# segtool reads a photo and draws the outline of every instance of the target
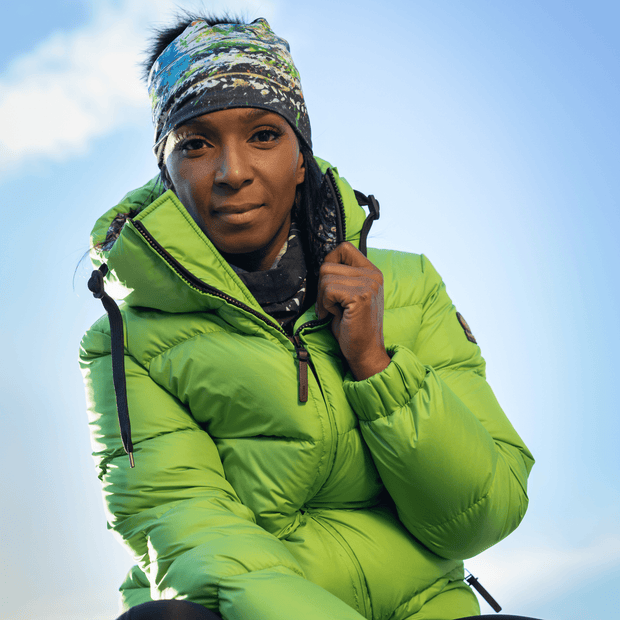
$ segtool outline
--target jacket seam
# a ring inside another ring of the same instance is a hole
[[[194,426],[190,426],[186,427],[177,427],[173,430],[162,432],[155,435],[151,435],[142,439],[133,442],[135,446],[139,445],[144,442],[159,439],[159,438],[178,433],[191,432],[206,432],[202,428]],[[119,456],[127,456],[123,449],[119,449]],[[192,420],[197,424],[198,424],[192,416]]]
[[[322,469],[323,467],[327,468],[329,465],[329,455],[330,451],[329,444],[329,432],[331,428],[329,417],[330,413],[326,410],[329,406],[325,398],[319,399],[325,403],[325,416],[321,412],[316,398],[308,398],[308,403],[312,402],[318,420],[321,426],[321,432],[322,436],[320,442],[322,446],[321,454],[317,464],[317,472],[311,484],[308,485],[308,493],[304,503],[312,500],[321,489],[328,479],[331,473],[331,467],[325,478],[322,485],[315,487],[325,473]],[[333,440],[337,441],[337,434]]]
[[[218,329],[202,332],[195,334],[184,339],[177,339],[177,341],[173,343],[168,345],[163,349],[153,355],[148,361],[149,365],[155,360],[159,357],[169,352],[178,346],[189,342],[200,337],[218,333],[230,334],[231,333],[221,328]]]
[[[280,562],[281,563],[272,564],[266,567],[255,570],[244,570],[234,574],[223,575],[214,583],[218,594],[218,602],[220,598],[219,593],[221,587],[221,582],[226,579],[237,577],[243,575],[252,575],[271,570],[279,567],[283,568],[292,573],[296,576],[307,580],[300,568],[292,567]]]
[[[392,416],[402,411],[403,409],[411,407],[411,403],[421,390],[426,379],[426,374],[415,393],[412,394],[400,370],[399,373],[403,381],[408,399],[405,403],[396,407],[383,415],[380,414],[371,420],[365,419],[360,419],[360,423],[372,424],[374,422],[380,419],[384,419]],[[458,366],[460,365],[449,366],[441,366],[432,369],[437,373],[440,380],[444,381],[439,374],[438,371],[446,369],[450,369],[458,373],[478,372],[476,369],[464,368]],[[415,355],[414,351],[411,352]],[[391,346],[390,349],[394,349]]]
[[[419,599],[422,595],[435,586],[442,580],[446,580],[447,576],[446,574],[430,584],[422,590],[411,596],[395,607],[390,615],[384,615],[378,620],[393,620],[400,616],[399,610],[406,609],[409,604],[416,599]],[[420,607],[414,612],[414,615],[423,608],[426,603],[434,597],[430,597],[424,601]],[[441,591],[436,594],[437,595],[445,590],[445,585]],[[412,618],[413,616],[408,615],[407,618]]]
[[[445,525],[449,523],[457,520],[465,514],[471,511],[478,505],[487,499],[490,494],[491,490],[489,487],[489,490],[478,500],[465,509],[458,513],[454,516],[447,519],[439,523],[433,525],[429,525],[425,526],[429,529],[436,529]]]
[[[401,309],[412,308],[420,306],[420,307],[424,306],[424,302],[421,301],[409,304],[405,304],[397,306],[393,306],[385,307],[384,311],[385,310],[397,310]]]
[[[335,527],[328,523],[323,523],[318,520],[314,514],[311,518],[330,535],[338,544],[342,549],[348,558],[353,570],[347,566],[347,570],[357,606],[358,613],[363,614],[363,610],[372,612],[372,604],[365,574],[362,568],[359,560],[346,540]],[[356,574],[359,582],[359,589],[354,577],[353,572]],[[315,514],[320,516],[322,511]]]

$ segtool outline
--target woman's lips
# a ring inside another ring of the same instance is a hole
[[[254,205],[244,204],[246,205],[223,205],[214,209],[214,216],[224,222],[232,224],[242,224],[251,221],[255,216],[257,211],[263,206],[262,204]]]

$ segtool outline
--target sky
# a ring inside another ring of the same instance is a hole
[[[315,154],[333,163],[355,188],[378,197],[383,213],[372,229],[368,245],[426,254],[443,277],[457,309],[466,317],[487,361],[487,377],[500,403],[536,458],[529,486],[530,508],[520,528],[507,539],[465,564],[504,608],[504,612],[550,620],[617,617],[617,585],[620,578],[620,469],[617,352],[619,348],[620,184],[620,3],[600,0],[356,0],[328,1],[244,0],[204,3],[206,9],[244,11],[251,19],[262,16],[288,41],[301,76],[312,125]],[[0,229],[0,466],[3,500],[0,518],[0,617],[10,620],[113,620],[118,613],[118,587],[132,561],[106,528],[101,492],[90,453],[84,394],[76,358],[80,337],[104,311],[87,291],[89,232],[98,216],[156,173],[148,99],[137,68],[152,27],[168,23],[177,5],[167,0],[54,0],[10,3],[3,11],[0,46],[0,207],[5,226]],[[178,7],[195,8],[198,3],[179,0]]]

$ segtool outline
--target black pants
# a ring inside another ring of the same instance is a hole
[[[132,608],[120,616],[117,620],[221,620],[220,616],[200,605],[188,601],[166,600],[162,601],[147,602]],[[492,620],[496,619],[509,620],[538,620],[519,616],[493,614],[463,618],[458,620]]]
[[[117,620],[222,620],[220,616],[201,605],[187,601],[168,600],[148,602],[131,608],[120,616]]]

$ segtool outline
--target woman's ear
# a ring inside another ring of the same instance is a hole
[[[172,184],[170,179],[169,174],[165,165],[162,165],[162,166],[160,170],[160,175],[165,189],[167,190],[171,188]]]
[[[305,180],[305,173],[306,171],[304,157],[300,149],[297,165],[296,176],[296,182],[298,185]]]
[[[173,185],[166,167],[164,163],[160,169],[160,175],[163,185],[166,190],[170,189],[174,189]]]

